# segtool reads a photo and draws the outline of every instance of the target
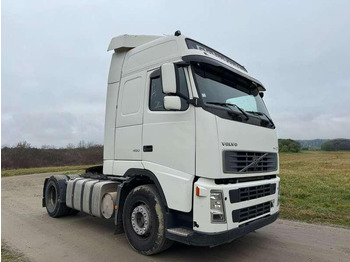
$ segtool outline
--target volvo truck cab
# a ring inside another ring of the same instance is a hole
[[[250,75],[244,66],[209,47],[185,36],[178,31],[172,36],[158,36],[124,35],[113,38],[107,50],[113,52],[108,79],[105,122],[103,166],[87,169],[85,174],[74,176],[53,176],[44,181],[43,204],[51,217],[56,217],[81,212],[108,219],[114,219],[117,233],[124,232],[131,246],[143,254],[149,255],[161,252],[170,246],[173,241],[200,246],[214,246],[229,242],[276,220],[279,213],[279,185],[278,142],[275,127],[263,100],[265,88],[262,83]]]

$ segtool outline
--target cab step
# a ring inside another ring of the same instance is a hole
[[[177,235],[183,237],[187,237],[190,233],[194,232],[191,229],[182,227],[179,227],[175,228],[171,228],[167,229],[167,232],[171,234]]]

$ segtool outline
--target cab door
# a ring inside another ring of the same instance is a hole
[[[142,147],[142,159],[144,167],[155,174],[161,185],[166,197],[168,207],[187,212],[191,211],[192,201],[192,183],[195,173],[195,111],[193,106],[188,104],[184,99],[181,99],[181,110],[177,111],[167,111],[164,107],[164,98],[165,94],[162,91],[162,84],[160,70],[159,68],[148,72],[147,77],[146,91],[144,107],[143,136]],[[192,94],[189,81],[187,67],[175,67],[177,79],[177,88],[180,93],[187,97],[192,98]]]

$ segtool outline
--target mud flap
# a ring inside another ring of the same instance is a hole
[[[120,184],[119,184],[117,188],[117,198],[116,203],[117,209],[115,209],[115,227],[114,234],[120,234],[124,233],[124,231],[122,219],[122,212],[123,211],[119,212],[119,209],[122,209],[122,206],[120,205],[122,192],[123,187],[126,183],[124,182]],[[127,181],[130,182],[130,180]]]
[[[43,189],[42,205],[42,207],[46,207],[45,196],[45,194],[47,183],[49,179],[50,178],[45,178]]]

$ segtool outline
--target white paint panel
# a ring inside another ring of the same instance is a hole
[[[115,151],[114,144],[115,133],[116,111],[117,101],[119,90],[119,82],[111,84],[108,84],[107,90],[106,107],[105,119],[104,142],[104,159],[114,159],[114,149]]]
[[[115,149],[116,147],[115,158],[117,160],[141,160],[141,152],[142,130],[142,125],[133,125],[135,126],[121,127],[116,128]]]
[[[122,109],[121,113],[124,117],[125,116],[138,113],[140,109],[141,99],[141,92],[142,88],[141,83],[141,79],[142,78],[138,77],[133,79],[127,80],[124,84],[123,92],[122,97]]]
[[[220,153],[218,149],[218,137],[217,130],[216,119],[215,115],[203,110],[202,108],[196,108],[196,175],[202,177],[220,177],[221,167],[220,157]]]
[[[121,161],[115,160],[117,161],[114,161],[113,175],[119,176],[123,176],[126,172],[127,170],[131,168],[144,169],[144,166],[143,166],[141,161]]]
[[[142,124],[143,112],[144,90],[145,92],[144,83],[144,77],[142,77],[145,72],[141,72],[141,73],[127,77],[122,78],[121,82],[119,99],[118,102],[117,114],[116,127],[121,127],[125,126],[138,125]]]
[[[113,162],[115,161],[111,160],[104,160],[103,165],[103,174],[113,174]]]
[[[128,51],[128,49],[124,49],[124,50],[119,49],[117,52],[112,55],[112,56],[109,73],[108,78],[108,82],[109,84],[117,82],[120,82],[122,72],[122,68],[124,60],[125,57]]]
[[[162,188],[169,208],[185,212],[191,211],[192,205],[192,184],[194,176],[168,167],[145,161],[142,161],[143,166],[148,170],[154,173],[158,180]]]
[[[277,130],[264,127],[242,123],[241,122],[233,121],[228,120],[217,117],[218,134],[219,138],[220,162],[222,162],[223,152],[225,150],[245,151],[278,153],[278,141],[276,131]],[[223,165],[221,165],[221,172],[223,177],[238,177],[243,174],[223,174]],[[226,142],[237,143],[237,146],[223,146],[221,142]],[[279,169],[276,171],[272,171],[268,173],[265,172],[264,175],[273,174],[279,174]],[[256,176],[256,173],[245,173],[244,176]]]
[[[108,51],[115,49],[128,48],[133,48],[144,44],[159,38],[162,36],[144,35],[119,35],[121,36],[114,37],[111,41],[107,50]]]
[[[138,51],[132,50],[126,58],[125,66],[124,69],[125,69],[124,73],[129,73],[129,71],[133,71],[153,65],[158,64],[166,59],[170,59],[180,55],[179,54],[176,40],[171,40],[166,42],[161,42],[157,44],[150,45]],[[152,42],[155,43],[157,42]]]
[[[268,128],[229,120],[217,117],[217,121],[219,138],[219,145],[221,149],[229,149],[226,147],[222,147],[221,142],[234,142],[238,144],[234,149],[235,150],[253,151],[268,152],[278,152],[278,141],[276,131],[277,130]]]
[[[153,152],[142,152],[142,159],[184,172],[194,175],[195,171],[194,166],[195,157],[194,124],[186,121],[168,122],[144,124],[143,137],[143,145],[153,145]]]

